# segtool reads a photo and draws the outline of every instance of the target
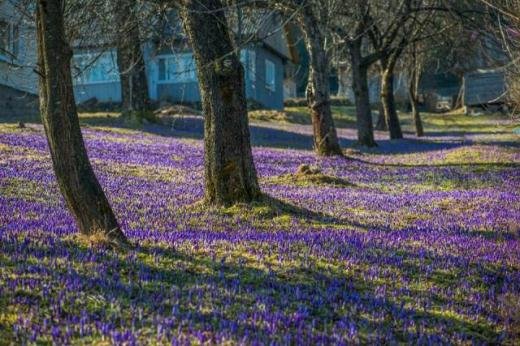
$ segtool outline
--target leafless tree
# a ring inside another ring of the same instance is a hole
[[[59,187],[69,208],[76,219],[80,232],[89,235],[96,233],[101,233],[119,245],[126,243],[126,238],[122,232],[106,197],[94,173],[88,158],[80,128],[73,91],[70,61],[72,57],[72,50],[65,32],[64,19],[64,0],[37,0],[37,33],[38,61],[40,81],[40,107],[44,126]]]
[[[119,71],[121,87],[122,105],[122,115],[129,117],[143,117],[150,107],[150,101],[148,95],[148,85],[146,75],[145,64],[142,50],[139,15],[146,13],[136,0],[116,0],[114,3],[115,21],[117,24],[115,27],[117,31],[115,36],[117,45],[117,63]]]
[[[205,146],[205,202],[214,205],[227,205],[239,202],[250,202],[261,197],[251,149],[244,81],[244,71],[233,44],[222,2],[218,0],[183,0],[180,4],[180,11],[185,30],[189,38],[195,58],[205,120],[204,142]]]
[[[284,15],[287,20],[292,19],[299,27],[302,33],[309,58],[309,70],[306,94],[313,126],[314,149],[318,155],[328,156],[333,155],[342,155],[332,114],[330,102],[330,84],[329,80],[330,66],[330,59],[327,39],[329,23],[332,16],[341,4],[341,0],[328,0],[324,1],[314,0],[250,0],[245,2],[249,7],[275,10]]]

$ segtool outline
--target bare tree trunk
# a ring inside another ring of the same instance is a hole
[[[374,137],[373,124],[369,96],[367,68],[362,62],[361,51],[361,41],[355,41],[348,45],[351,58],[352,79],[355,98],[357,124],[358,136],[358,141],[361,146],[372,147],[377,146]]]
[[[56,176],[61,191],[69,208],[76,220],[81,233],[85,234],[102,233],[119,244],[126,243],[126,239],[120,228],[107,199],[91,167],[84,144],[81,132],[74,98],[70,64],[72,56],[72,51],[65,36],[63,17],[63,0],[38,0],[37,18],[38,61],[40,73],[40,109]]]
[[[408,92],[415,129],[415,132],[418,137],[424,136],[424,131],[421,116],[418,107],[418,99],[422,68],[422,62],[421,55],[418,54],[415,42],[411,47],[410,52],[410,56],[411,60],[408,68],[409,84]]]
[[[329,76],[329,61],[327,53],[324,49],[324,41],[323,36],[320,30],[320,25],[314,16],[309,7],[305,7],[300,17],[300,21],[307,50],[309,54],[309,75],[306,93],[313,126],[314,142],[314,148],[318,155],[328,156],[335,155],[342,155],[335,126],[332,115],[330,103]]]
[[[118,27],[117,44],[117,60],[120,76],[122,99],[122,111],[125,116],[134,116],[141,117],[149,109],[150,103],[146,75],[144,58],[142,54],[138,20],[136,15],[135,0],[118,0],[116,3],[116,19]]]
[[[379,81],[380,93],[379,91],[380,97],[380,101],[378,105],[378,114],[376,122],[375,129],[379,131],[388,131],[387,123],[385,115],[385,110],[383,102],[381,98],[382,82],[382,64],[380,63],[378,67],[379,69]]]
[[[399,139],[403,138],[402,132],[399,121],[395,104],[394,91],[394,75],[392,70],[389,66],[382,71],[381,77],[381,101],[383,108],[387,127],[390,135],[390,139]]]
[[[388,131],[387,124],[385,117],[385,113],[384,109],[383,104],[382,102],[379,102],[378,107],[378,115],[376,123],[375,129],[379,131]]]
[[[339,66],[337,69],[337,74],[338,86],[337,97],[346,98],[348,99],[349,94],[349,90],[351,87],[350,77],[351,75],[350,70],[348,67],[344,66]]]
[[[196,63],[205,121],[205,203],[217,205],[228,205],[238,202],[249,202],[259,198],[260,194],[256,171],[253,161],[246,104],[243,68],[234,50],[222,5],[221,0],[183,0],[180,11],[186,32],[191,42]]]
[[[424,131],[422,121],[418,107],[418,91],[420,78],[418,77],[420,76],[416,68],[414,67],[411,72],[409,84],[409,97],[415,129],[416,135],[420,137],[424,136]]]

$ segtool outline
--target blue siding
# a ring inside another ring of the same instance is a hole
[[[255,64],[256,78],[252,79],[250,74],[245,68],[246,97],[260,103],[263,107],[271,109],[283,109],[283,96],[284,92],[283,85],[284,62],[281,57],[262,45],[252,45],[246,48],[249,51],[254,51]],[[189,82],[159,81],[159,72],[158,59],[151,44],[145,44],[143,48],[148,82],[149,95],[152,100],[189,103],[194,102],[200,102],[200,94],[197,82]],[[76,100],[78,104],[94,97],[101,102],[121,102],[121,88],[119,82],[98,82],[87,84],[76,84],[74,88]],[[270,90],[267,86],[266,79],[266,58],[275,64],[275,86],[274,90]],[[249,53],[245,55],[249,58]]]
[[[74,91],[75,99],[77,103],[81,103],[85,101],[95,97],[98,101],[103,102],[121,102],[121,89],[120,82],[108,82],[106,83],[85,84],[79,85],[74,85]]]
[[[144,58],[147,77],[148,88],[148,92],[150,99],[154,100],[158,100],[157,89],[157,65],[154,59],[155,52],[154,45],[150,42],[143,44],[143,56]]]
[[[164,100],[172,102],[179,102],[184,103],[199,102],[201,101],[198,83],[194,82],[190,83],[168,83],[162,82],[157,85],[157,92],[158,100]]]
[[[72,62],[72,72],[74,77],[74,93],[76,102],[81,103],[95,97],[99,102],[121,102],[121,89],[117,64],[117,54],[114,49],[100,50],[81,50],[77,51]]]
[[[256,81],[250,81],[247,72],[246,75],[246,94],[247,98],[252,99],[262,104],[265,108],[276,109],[283,109],[283,67],[284,69],[283,61],[279,56],[272,53],[268,50],[262,47],[256,47],[252,48],[256,54]],[[276,69],[275,86],[275,90],[273,91],[267,88],[265,77],[266,71],[266,59],[268,59],[274,63]]]

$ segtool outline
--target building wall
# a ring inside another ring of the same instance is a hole
[[[38,76],[34,71],[37,61],[34,23],[29,22],[15,9],[14,4],[17,1],[0,1],[0,20],[9,22],[18,27],[19,33],[16,42],[18,49],[18,54],[14,59],[10,56],[6,56],[0,55],[0,84],[7,86],[29,93],[34,94],[38,94]]]
[[[76,103],[81,103],[93,98],[95,98],[100,102],[114,102],[116,103],[121,102],[121,89],[120,82],[108,82],[104,83],[80,84],[74,84],[74,92]]]
[[[189,83],[161,83],[157,85],[157,100],[164,101],[186,103],[193,103],[200,102],[201,100],[198,83],[196,82],[191,82]]]
[[[37,94],[29,93],[24,91],[0,84],[0,117],[10,118],[11,117],[29,117],[39,115],[39,102]]]
[[[117,54],[115,49],[105,48],[97,49],[76,49],[71,64],[74,88],[75,99],[77,103],[81,103],[91,99],[95,98],[100,102],[121,102],[121,89],[117,64]]]
[[[498,69],[496,70],[483,70],[465,74],[464,79],[464,105],[470,106],[481,105],[491,103],[499,103],[504,101],[506,89],[505,75],[503,71]]]
[[[256,59],[256,81],[251,81],[248,74],[246,72],[246,94],[249,99],[253,99],[261,104],[266,108],[282,110],[284,106],[284,87],[283,83],[284,75],[284,63],[282,59],[267,49],[258,46],[254,48]],[[268,59],[274,63],[275,67],[275,86],[274,90],[270,90],[267,86],[266,77],[266,59]]]
[[[265,108],[278,109],[283,109],[284,89],[283,82],[284,62],[278,55],[273,53],[268,49],[261,45],[248,46],[242,59],[244,66],[246,89],[246,97],[259,103]],[[150,95],[151,99],[162,101],[191,103],[194,102],[200,102],[200,94],[197,81],[186,82],[164,81],[159,80],[159,64],[158,59],[166,55],[164,51],[159,56],[154,56],[151,50],[146,55],[149,86],[151,90]],[[275,64],[275,85],[274,90],[270,90],[267,86],[266,79],[266,58]],[[249,59],[254,59],[255,69],[254,77],[250,70]],[[251,54],[247,52],[255,52]]]

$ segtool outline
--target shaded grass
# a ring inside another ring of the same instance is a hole
[[[42,245],[33,234],[27,245],[31,252],[40,254],[37,261],[26,262],[15,254],[16,248],[12,243],[3,244],[3,255],[0,262],[13,280],[23,280],[22,274],[14,269],[22,265],[30,265],[37,274],[32,277],[51,289],[49,294],[27,289],[21,284],[15,294],[3,297],[22,302],[2,320],[7,329],[15,323],[14,316],[24,312],[27,304],[40,307],[31,321],[41,323],[44,316],[55,316],[56,293],[67,288],[65,282],[74,282],[76,290],[64,292],[61,299],[65,304],[62,316],[81,316],[85,309],[87,316],[101,316],[125,328],[130,328],[129,321],[140,331],[140,341],[156,337],[156,327],[153,316],[171,314],[178,319],[190,322],[190,328],[208,326],[217,329],[222,321],[237,323],[235,343],[247,331],[254,332],[258,340],[268,341],[275,337],[266,326],[239,316],[249,316],[256,311],[262,314],[279,311],[284,316],[290,316],[305,308],[307,324],[314,320],[316,330],[324,331],[346,315],[359,328],[357,342],[374,342],[373,329],[393,330],[395,338],[402,342],[414,340],[416,329],[404,326],[393,314],[409,315],[418,323],[425,322],[448,326],[451,333],[457,332],[472,336],[481,342],[494,342],[499,331],[482,318],[474,319],[450,309],[448,302],[453,300],[440,291],[433,306],[424,306],[422,303],[433,287],[449,288],[462,277],[468,278],[468,272],[435,271],[431,276],[419,275],[427,264],[407,249],[402,249],[391,256],[402,257],[404,265],[389,264],[385,271],[371,274],[371,264],[382,254],[380,246],[366,248],[366,263],[351,263],[346,267],[342,261],[323,258],[313,253],[304,243],[296,242],[289,245],[252,243],[231,247],[224,242],[208,247],[200,247],[197,240],[176,243],[174,249],[165,244],[144,243],[134,251],[119,253],[89,248],[85,243],[74,239],[56,240],[55,251]],[[102,342],[108,337],[98,334],[90,335],[90,339],[80,338],[79,329],[74,329],[74,340]],[[473,303],[461,293],[457,298],[457,303],[471,307]],[[466,269],[473,275],[485,273],[471,265]],[[156,300],[162,292],[169,292],[169,299]],[[366,310],[360,306],[380,306],[374,311]],[[0,297],[2,307],[13,305]],[[189,331],[186,325],[176,330],[185,333]],[[336,305],[336,299],[345,300],[345,305]],[[323,297],[323,301],[316,301],[312,297]],[[423,331],[428,334],[436,332],[432,329]],[[405,281],[395,280],[395,274]],[[50,337],[39,342],[51,342]],[[390,292],[401,292],[397,297]],[[380,292],[381,288],[385,289],[384,296]],[[4,330],[8,339],[12,336]]]
[[[288,107],[284,109],[285,116],[281,119],[271,119],[267,118],[261,120],[274,121],[280,121],[290,123],[308,125],[312,123],[310,118],[309,111],[307,107]],[[334,120],[336,126],[340,128],[349,127],[354,127],[356,122],[355,111],[355,107],[349,106],[332,106],[331,108]]]
[[[119,330],[139,330],[139,341],[157,340],[158,344],[166,342],[167,335],[158,335],[157,316],[163,321],[172,318],[175,326],[164,329],[186,336],[191,343],[204,343],[191,330],[199,330],[209,338],[214,331],[224,330],[232,334],[229,343],[239,343],[247,334],[264,343],[285,341],[281,336],[284,331],[298,332],[298,317],[308,326],[315,322],[313,331],[332,343],[333,326],[344,332],[353,324],[358,332],[348,342],[382,344],[389,340],[405,343],[420,343],[419,332],[439,343],[482,343],[500,343],[504,335],[514,342],[519,339],[518,294],[513,290],[504,297],[498,295],[496,300],[485,296],[503,288],[504,276],[514,277],[517,267],[495,264],[483,264],[413,237],[398,246],[365,236],[384,231],[390,235],[439,213],[456,215],[470,212],[473,205],[455,200],[431,200],[431,209],[414,211],[413,206],[405,206],[397,212],[382,211],[377,203],[349,208],[348,220],[337,220],[327,204],[327,212],[314,211],[287,200],[267,198],[256,203],[211,210],[201,205],[184,208],[173,207],[168,217],[185,220],[173,231],[187,236],[162,243],[151,239],[143,240],[136,249],[126,252],[111,252],[74,237],[61,239],[48,234],[20,233],[15,240],[3,237],[0,247],[0,340],[15,340],[14,327],[21,328],[20,335],[31,338],[19,316],[41,325],[50,315],[65,333],[65,319],[85,313],[93,320],[112,321]],[[416,183],[403,181],[401,193],[417,189],[449,191],[501,186],[496,180],[485,181],[486,173],[500,172],[501,167],[495,164],[474,165],[475,161],[488,160],[476,151],[452,151],[447,160],[455,165],[466,163],[467,170],[484,175],[468,180],[464,170],[443,174],[431,166],[431,172],[422,172]],[[304,191],[317,187],[343,189],[372,187],[380,191],[398,184],[396,173],[384,170],[363,187],[329,172],[302,176],[283,175],[265,179],[264,183],[279,187],[292,186]],[[175,172],[161,169],[147,173],[150,167],[119,164],[103,168],[105,174],[164,182],[173,178]],[[23,181],[6,179],[10,198],[39,201],[47,187],[36,187]],[[74,326],[72,340],[78,343],[111,343],[111,336],[96,332],[82,338],[78,324]],[[237,240],[253,230],[261,237],[268,233],[266,241],[248,240],[235,242],[226,238],[232,230],[239,230]],[[50,338],[49,333],[37,340],[43,344],[60,343]],[[337,208],[348,208],[353,201],[338,201]],[[405,177],[413,172],[416,162],[409,162],[410,171],[400,171]],[[113,131],[102,116],[103,131]],[[12,157],[11,148],[5,145],[0,150]],[[502,240],[494,229],[488,239]],[[147,225],[145,221],[136,221],[136,230]],[[371,164],[362,164],[355,169],[370,169]],[[255,312],[269,318],[255,320]],[[141,210],[143,219],[149,210]],[[344,238],[332,238],[339,232]],[[320,235],[326,229],[328,238]],[[417,237],[424,235],[417,229]]]

